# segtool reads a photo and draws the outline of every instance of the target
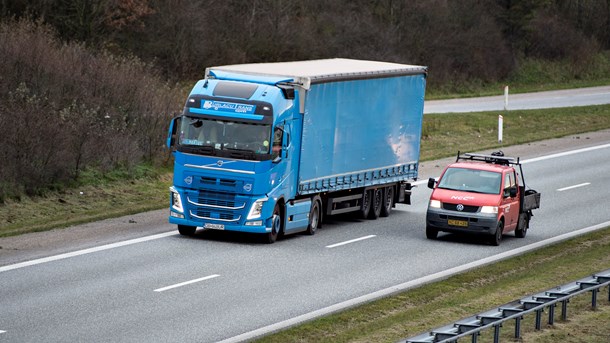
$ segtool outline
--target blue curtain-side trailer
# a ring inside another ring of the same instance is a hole
[[[280,234],[303,232],[314,234],[321,225],[324,216],[350,212],[359,217],[373,219],[388,215],[396,203],[410,203],[411,181],[417,180],[427,67],[383,62],[346,59],[232,65],[208,68],[204,79],[197,82],[187,99],[182,115],[173,119],[170,125],[167,145],[172,148],[175,161],[173,185],[170,189],[170,223],[176,224],[182,235],[193,235],[197,228],[240,231],[263,234],[266,240],[272,244]]]

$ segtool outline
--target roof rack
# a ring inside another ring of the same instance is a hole
[[[481,154],[467,153],[462,154],[458,151],[456,162],[458,162],[461,160],[474,161],[478,161],[502,165],[520,165],[519,157],[515,158],[511,157],[505,157],[503,151],[494,152],[490,155]]]

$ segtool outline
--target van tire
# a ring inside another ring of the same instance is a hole
[[[502,240],[504,225],[504,224],[502,220],[500,220],[497,225],[497,227],[492,237],[491,238],[491,244],[494,246],[499,246]]]
[[[435,228],[428,225],[426,227],[426,237],[429,239],[433,240],[437,238],[438,236],[438,230]]]

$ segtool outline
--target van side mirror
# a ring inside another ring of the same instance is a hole
[[[517,196],[517,188],[518,187],[515,186],[511,187],[509,193],[511,198],[513,198]]]
[[[436,183],[436,182],[435,178],[429,178],[428,183],[428,188],[433,189],[434,189],[434,187]]]

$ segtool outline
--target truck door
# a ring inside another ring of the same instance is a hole
[[[519,211],[519,198],[517,192],[512,193],[517,195],[511,198],[511,189],[517,187],[516,185],[514,172],[507,172],[504,176],[503,193],[502,204],[501,206],[503,210],[505,219],[505,232],[510,231],[515,229],[518,223]]]

